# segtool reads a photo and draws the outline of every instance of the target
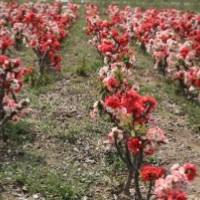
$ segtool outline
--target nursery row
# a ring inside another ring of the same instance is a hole
[[[70,3],[66,6],[64,6],[60,3],[45,4],[43,3],[33,3],[31,2],[22,4],[14,3],[15,2],[10,3],[0,2],[0,49],[1,53],[0,58],[0,83],[1,81],[0,90],[0,131],[3,136],[3,126],[8,120],[17,121],[29,110],[26,109],[29,99],[25,99],[18,101],[15,94],[20,92],[25,76],[36,76],[37,81],[47,72],[59,72],[61,69],[61,60],[60,51],[61,43],[68,35],[68,30],[75,22],[78,16],[78,11],[77,13],[78,6]],[[15,58],[20,53],[15,51],[23,51],[25,48],[31,48],[33,51],[37,59],[37,67],[31,68],[23,67],[20,58]]]
[[[114,22],[137,43],[140,45],[143,50],[147,52],[154,57],[155,64],[154,68],[157,69],[165,75],[169,76],[174,81],[178,81],[181,91],[195,98],[199,98],[200,80],[200,41],[200,16],[197,14],[185,12],[173,9],[164,9],[160,10],[152,8],[145,10],[138,8],[132,8],[127,6],[121,10],[116,4],[112,4],[107,7],[107,12],[112,21]]]
[[[76,20],[78,16],[77,10],[78,6],[70,3],[66,6],[64,6],[60,3],[45,4],[43,3],[33,3],[29,2],[24,4],[10,3],[0,3],[1,14],[0,18],[1,24],[1,44],[0,48],[3,55],[8,54],[10,47],[15,46],[16,49],[20,50],[23,43],[28,47],[32,49],[38,59],[39,69],[41,76],[46,69],[50,70],[61,71],[61,59],[59,51],[60,49],[61,43],[68,35],[68,29],[73,25]]]
[[[107,147],[114,145],[118,154],[127,167],[127,171],[128,175],[126,183],[123,190],[124,194],[130,195],[130,190],[133,186],[132,182],[134,182],[134,195],[135,199],[144,200],[148,200],[154,197],[160,200],[184,200],[188,198],[185,192],[187,184],[193,181],[197,173],[197,168],[194,164],[186,163],[183,167],[176,164],[168,171],[162,167],[157,165],[153,165],[149,163],[149,158],[156,153],[161,145],[168,142],[165,132],[157,126],[157,122],[152,116],[157,106],[157,102],[153,97],[140,95],[138,88],[131,83],[130,76],[133,76],[133,70],[135,62],[135,54],[131,46],[131,35],[127,28],[122,34],[117,28],[118,25],[123,26],[128,16],[124,15],[122,21],[122,11],[115,12],[116,7],[112,5],[108,7],[108,13],[112,15],[112,20],[103,20],[100,16],[97,4],[90,3],[86,5],[87,25],[87,32],[92,38],[90,41],[91,45],[98,51],[102,59],[102,67],[100,68],[98,78],[101,88],[98,101],[94,103],[93,109],[90,116],[95,120],[98,114],[102,115],[105,114],[109,116],[115,126],[108,135],[104,143]],[[132,10],[127,7],[124,12],[127,10]]]

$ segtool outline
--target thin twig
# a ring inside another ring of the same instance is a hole
[[[147,200],[150,200],[151,196],[152,196],[151,192],[153,187],[153,180],[151,176],[150,179],[149,188],[147,196]]]

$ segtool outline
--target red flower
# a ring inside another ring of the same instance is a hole
[[[121,103],[123,107],[125,107],[128,113],[133,113],[134,123],[143,123],[149,120],[149,113],[155,108],[157,104],[154,98],[146,96],[147,97],[140,96],[137,92],[133,90],[130,90],[125,93],[127,94],[122,95],[121,100],[122,103]]]
[[[128,37],[125,33],[124,35],[119,38],[118,39],[119,44],[120,42],[120,45],[125,46],[129,43]]]
[[[179,192],[181,193],[177,194],[176,198],[175,196],[176,200],[187,200],[187,195],[183,192]]]
[[[189,52],[189,48],[187,47],[183,47],[180,52],[182,57],[185,58]]]
[[[185,172],[186,175],[188,180],[191,181],[195,180],[194,179],[197,175],[197,170],[198,170],[196,165],[190,163],[186,163],[184,166]]]
[[[106,107],[110,107],[114,109],[119,108],[120,108],[120,99],[118,97],[114,96],[112,97],[107,97],[104,104]]]
[[[128,145],[129,151],[133,153],[133,154],[137,154],[142,147],[143,145],[142,146],[142,141],[138,138],[134,137],[136,138],[130,138],[128,141]]]
[[[9,62],[9,60],[7,56],[3,55],[1,55],[0,58],[0,64],[4,64]]]
[[[120,83],[114,78],[112,77],[108,79],[107,83],[107,87],[109,90],[113,90],[111,89],[115,88],[119,87]]]
[[[121,99],[122,103],[122,106],[126,108],[128,113],[133,113],[134,109],[135,111],[135,105],[137,101],[138,103],[138,101],[140,97],[140,96],[137,92],[133,90],[130,90],[126,92],[127,93],[123,95]]]
[[[149,111],[151,111],[155,109],[157,105],[157,104],[156,100],[152,97],[148,96],[146,96],[142,98],[142,102],[145,107],[148,107]]]
[[[100,49],[101,50],[103,54],[105,54],[109,52],[112,52],[113,50],[113,46],[110,42],[110,44],[104,42],[101,46]]]
[[[57,41],[55,41],[52,46],[57,50],[61,49],[60,48],[60,43]]]
[[[165,171],[163,168],[159,167],[157,167],[149,165],[146,165],[142,167],[141,172],[142,179],[147,182],[152,180],[153,181],[158,179],[164,175]]]
[[[111,23],[107,21],[103,21],[101,25],[101,28],[108,28],[111,24]]]
[[[30,23],[34,20],[35,16],[36,15],[32,12],[31,12],[25,17],[24,22],[26,23]]]
[[[5,49],[9,48],[9,47],[14,45],[15,44],[13,40],[11,38],[7,37],[3,38],[2,39],[1,44],[1,48],[5,50]]]
[[[172,196],[174,197],[171,196],[167,198],[169,199],[166,200],[187,200],[187,196],[184,192],[180,191],[176,194]]]
[[[61,57],[58,55],[54,55],[54,57],[52,59],[53,63],[51,64],[55,65],[59,64],[61,61]]]
[[[32,47],[36,47],[38,45],[38,41],[36,39],[32,39],[34,40],[31,40],[30,45]]]
[[[117,37],[118,35],[118,30],[114,29],[112,31],[111,29],[111,34],[113,37]]]
[[[194,86],[199,87],[200,87],[200,80],[195,80],[194,82]]]

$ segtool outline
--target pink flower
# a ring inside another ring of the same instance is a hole
[[[154,127],[150,128],[147,132],[146,138],[151,142],[162,143],[167,143],[168,141],[168,139],[167,139],[163,130],[157,127]]]
[[[183,200],[187,199],[186,194],[182,191],[185,191],[187,184],[188,186],[189,181],[193,180],[196,175],[197,171],[197,167],[194,165],[188,163],[183,166],[183,167],[178,165],[178,164],[173,165],[171,169],[170,168],[171,173],[164,178],[161,178],[156,181],[155,186],[155,193],[158,198],[158,199],[163,200],[167,199],[174,200],[180,200],[184,199]]]
[[[114,144],[116,139],[117,143],[121,141],[123,138],[123,132],[116,127],[114,127],[113,129],[112,127],[112,131],[108,134],[107,141],[106,139],[105,143]]]

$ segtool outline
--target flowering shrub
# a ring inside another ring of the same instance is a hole
[[[16,58],[10,58],[11,51],[11,47],[15,45],[15,41],[12,38],[12,31],[9,30],[8,23],[9,14],[6,11],[6,3],[0,2],[0,9],[1,13],[0,18],[0,49],[1,53],[0,58],[0,136],[5,140],[4,133],[4,126],[6,122],[10,120],[13,122],[17,122],[27,113],[28,109],[26,108],[29,102],[28,99],[17,100],[17,96],[16,94],[20,92],[23,84],[23,79],[25,70],[22,66],[20,59]]]
[[[120,10],[116,4],[112,4],[108,6],[107,11],[111,19],[117,21],[119,27],[123,29],[124,32],[129,34],[136,42],[141,45],[141,48],[151,54],[155,61],[155,68],[160,70],[164,75],[168,75],[173,80],[178,80],[180,84],[179,84],[182,91],[190,94],[193,96],[198,96],[200,91],[199,81],[200,77],[199,53],[200,47],[200,30],[199,32],[200,25],[199,14],[187,13],[173,9],[165,9],[159,10],[152,8],[145,10],[137,8],[132,9],[131,7],[127,6],[123,9]]]
[[[0,58],[0,129],[2,137],[4,133],[3,129],[4,125],[8,120],[13,120],[11,121],[15,122],[19,121],[22,116],[28,111],[26,108],[29,102],[29,100],[27,99],[23,99],[19,101],[18,102],[15,94],[20,92],[22,85],[22,79],[24,75],[24,70],[21,65],[21,61],[18,59],[11,59],[4,55],[1,55]]]
[[[86,5],[87,23],[87,33],[93,37],[90,42],[97,50],[102,58],[102,67],[99,71],[99,81],[101,85],[101,92],[99,101],[95,102],[93,110],[90,117],[95,118],[99,109],[108,114],[112,120],[115,126],[108,135],[107,139],[104,143],[107,145],[115,145],[117,152],[126,165],[129,173],[127,181],[124,190],[125,194],[129,194],[129,190],[131,186],[132,179],[134,180],[135,192],[136,198],[141,200],[145,199],[149,200],[152,195],[152,189],[159,200],[164,200],[168,199],[178,200],[187,198],[184,192],[185,188],[181,187],[180,183],[185,187],[189,182],[193,180],[197,173],[196,166],[188,163],[183,167],[177,168],[173,167],[171,171],[171,175],[167,175],[167,172],[161,167],[148,165],[144,164],[144,159],[152,155],[159,149],[160,145],[168,142],[165,132],[158,127],[152,117],[152,112],[156,109],[157,103],[153,97],[145,96],[141,96],[136,86],[132,86],[129,76],[135,63],[135,54],[130,45],[131,32],[126,31],[122,33],[116,29],[116,25],[121,23],[121,19],[123,15],[118,15],[119,9],[114,4],[108,8],[108,12],[112,15],[112,19],[108,21],[100,19],[97,4],[91,3]],[[149,190],[141,192],[141,180],[149,184]],[[162,187],[162,182],[169,179],[170,184]],[[124,20],[128,15],[124,15]]]

